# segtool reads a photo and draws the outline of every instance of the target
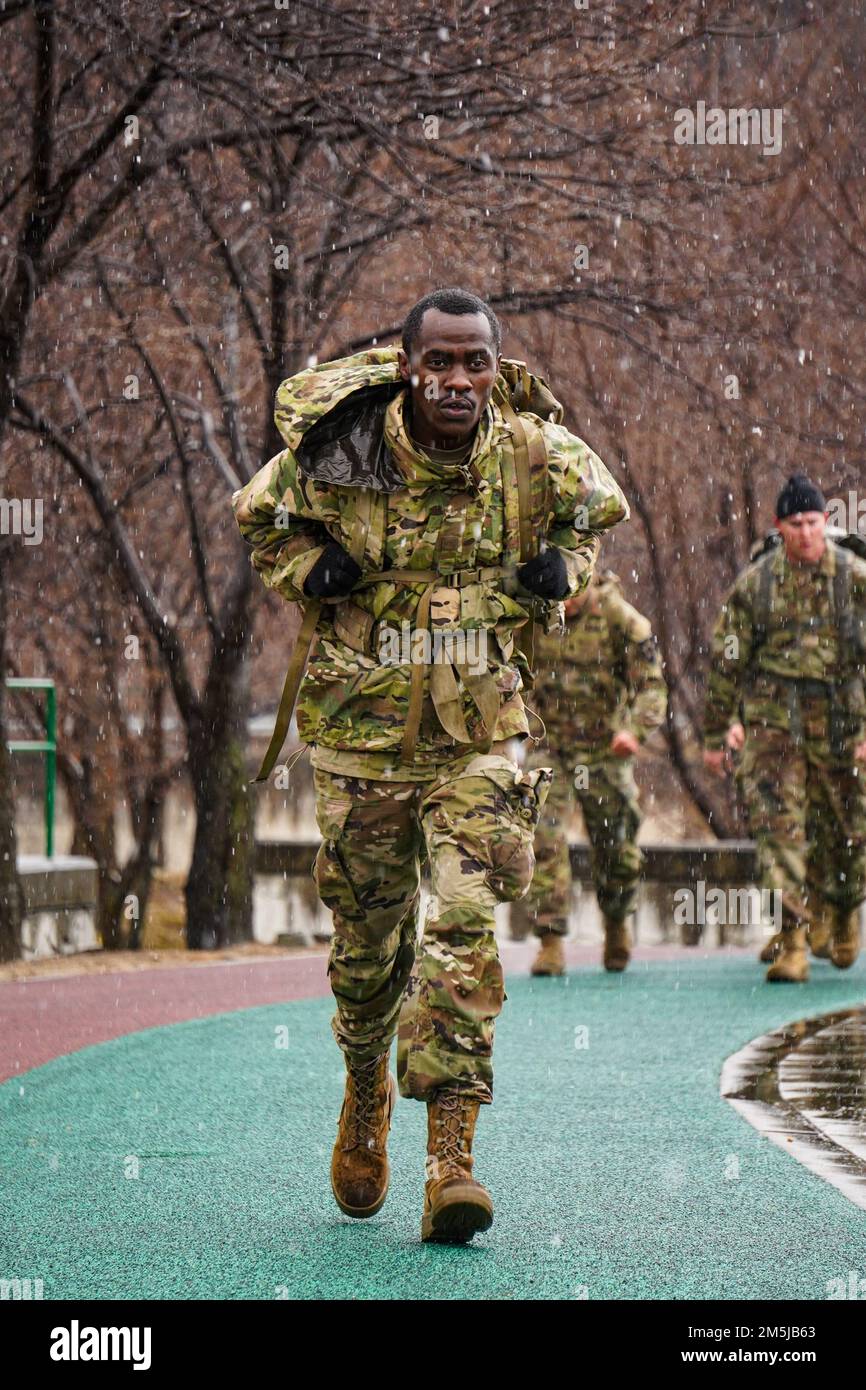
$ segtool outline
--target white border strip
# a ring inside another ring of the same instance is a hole
[[[783,1098],[779,1091],[778,1070],[780,1063],[808,1038],[847,1017],[865,1013],[856,1008],[787,1025],[755,1039],[724,1061],[720,1079],[720,1094],[734,1109],[766,1138],[798,1161],[816,1176],[836,1187],[853,1204],[866,1211],[866,1162],[849,1149],[839,1146],[825,1130],[819,1130],[804,1113]]]

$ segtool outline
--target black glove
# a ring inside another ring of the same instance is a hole
[[[303,586],[304,593],[311,597],[320,598],[341,597],[347,595],[352,589],[361,575],[361,568],[347,553],[339,543],[330,541],[308,574]]]
[[[568,571],[564,560],[559,550],[554,547],[548,547],[517,570],[517,578],[523,587],[541,598],[559,600],[566,596],[569,586]]]

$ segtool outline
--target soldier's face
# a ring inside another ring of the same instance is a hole
[[[825,533],[827,521],[827,513],[816,511],[793,514],[783,520],[776,519],[776,525],[781,535],[788,561],[795,564],[818,564],[824,553],[826,542]]]
[[[424,314],[410,361],[401,350],[399,360],[402,378],[410,383],[412,410],[412,433],[418,444],[444,448],[457,448],[471,437],[491,396],[499,365],[490,325],[485,315],[451,315],[429,308]]]

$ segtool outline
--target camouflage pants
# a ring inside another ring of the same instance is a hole
[[[574,754],[544,755],[545,761],[554,767],[554,780],[535,839],[536,867],[530,892],[518,908],[518,920],[529,924],[538,936],[547,932],[567,935],[572,883],[567,834],[573,816],[575,797],[581,807],[591,848],[591,869],[600,911],[610,919],[621,920],[634,911],[642,857],[636,841],[640,817],[631,759],[610,759],[577,765],[578,783],[576,787]],[[530,767],[539,754],[529,760]]]
[[[398,1079],[401,1094],[427,1102],[442,1085],[456,1086],[486,1104],[492,1100],[494,1022],[506,997],[494,929],[495,904],[522,895],[530,883],[534,864],[533,835],[549,782],[543,774],[523,775],[509,759],[495,753],[457,758],[428,782],[384,782],[315,770],[317,817],[323,839],[314,870],[320,897],[334,915],[334,934],[328,970],[337,1008],[332,1027],[339,1045],[360,1061],[382,1054],[398,1032]],[[416,957],[421,868],[425,857],[429,867],[433,895]]]
[[[845,910],[857,907],[866,895],[866,767],[831,759],[826,740],[794,740],[785,729],[751,728],[736,775],[748,816],[750,832],[758,846],[760,888],[781,891],[783,912],[799,919],[805,915],[805,896],[808,891]]]

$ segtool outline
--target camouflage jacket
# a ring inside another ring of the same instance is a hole
[[[845,699],[853,727],[862,725],[865,708],[863,642],[857,648],[841,640],[832,596],[839,549],[828,539],[823,559],[815,566],[790,566],[782,546],[772,553],[773,597],[762,641],[756,639],[761,563],[753,563],[741,573],[726,599],[714,631],[704,719],[704,743],[708,749],[722,748],[728,727],[735,722],[790,729],[793,682],[824,682],[828,690],[845,688]],[[850,602],[861,633],[866,627],[866,562],[851,555]]]
[[[502,564],[506,532],[501,465],[511,432],[492,401],[480,421],[470,458],[460,466],[431,460],[410,439],[403,412],[406,399],[394,349],[379,349],[305,370],[284,382],[277,392],[275,420],[288,447],[268,462],[232,499],[236,518],[264,584],[289,600],[304,604],[303,583],[331,537],[357,558],[359,527],[363,549],[360,560],[364,576],[394,568],[435,570],[443,579],[432,605],[433,622],[483,638],[485,670],[494,679],[499,702],[496,741],[527,732],[520,669],[513,656],[514,630],[526,621],[535,602],[515,583],[477,573]],[[425,585],[381,580],[366,583],[363,576],[347,602],[326,601],[296,709],[301,740],[316,745],[318,767],[330,765],[321,750],[354,750],[371,775],[392,775],[407,716],[411,668],[408,660],[380,660],[383,636],[402,638],[411,628]],[[546,537],[565,557],[571,594],[584,588],[597,556],[600,532],[629,515],[625,498],[597,454],[562,426],[530,416],[543,432],[550,483]],[[351,395],[375,386],[391,387],[374,475],[357,468],[357,459],[369,444],[362,415],[338,461],[322,465],[305,457],[305,435]],[[418,773],[468,751],[442,726],[429,696],[429,671],[425,677],[424,711],[413,765]],[[479,712],[461,681],[458,695],[470,740],[478,737]],[[398,642],[397,657],[408,655]]]
[[[663,720],[666,712],[667,693],[658,652],[649,621],[625,600],[617,576],[608,571],[594,580],[581,610],[566,621],[564,633],[537,636],[535,647],[536,678],[530,704],[544,719],[551,748],[567,756],[576,748],[582,758],[607,755],[614,733],[627,730],[642,742]]]

